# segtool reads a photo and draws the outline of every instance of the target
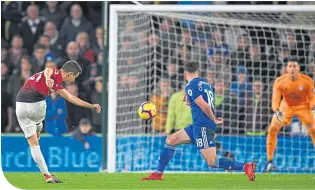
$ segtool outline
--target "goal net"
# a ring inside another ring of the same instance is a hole
[[[156,170],[160,152],[165,142],[167,135],[191,123],[189,108],[181,106],[181,92],[185,83],[183,68],[184,61],[189,60],[198,61],[200,65],[200,74],[215,88],[216,94],[215,99],[216,115],[224,118],[224,124],[216,127],[217,155],[236,159],[240,162],[253,161],[257,162],[259,172],[266,162],[266,133],[272,116],[271,103],[272,84],[275,78],[286,72],[284,64],[289,56],[297,57],[301,65],[302,72],[314,78],[315,70],[315,12],[301,13],[246,13],[174,12],[140,12],[118,12],[117,50],[113,50],[117,56],[117,61],[109,64],[117,64],[116,102],[116,137],[115,172]],[[293,122],[294,128],[290,126],[284,128],[279,134],[277,147],[274,160],[277,167],[277,172],[315,172],[315,151],[310,139],[298,120],[294,118]],[[177,147],[174,156],[168,165],[165,171],[222,171],[209,168],[194,145],[183,145]],[[137,111],[140,104],[145,101],[150,101],[156,104],[158,115],[151,121],[144,121],[139,118]]]

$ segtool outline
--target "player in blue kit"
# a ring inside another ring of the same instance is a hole
[[[166,143],[162,152],[161,153],[157,170],[141,180],[163,180],[163,171],[174,154],[175,150],[175,146],[182,144],[193,143],[200,151],[209,166],[215,168],[222,168],[226,170],[243,170],[248,177],[249,181],[255,181],[255,174],[256,164],[252,162],[246,163],[245,164],[237,162],[227,158],[218,158],[216,155],[216,146],[214,136],[216,126],[223,123],[223,118],[216,118],[214,114],[214,90],[207,82],[207,81],[199,77],[199,63],[192,61],[187,61],[184,67],[185,71],[184,74],[188,83],[185,88],[185,96],[183,100],[190,106],[193,120],[193,124],[167,137]]]

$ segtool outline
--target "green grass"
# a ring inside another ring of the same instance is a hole
[[[64,184],[46,184],[44,181],[42,176],[38,173],[5,173],[7,180],[13,185],[22,189],[315,189],[315,175],[306,175],[302,174],[298,175],[278,174],[274,174],[256,175],[256,182],[248,182],[247,177],[240,174],[200,174],[196,173],[192,174],[164,174],[164,181],[140,181],[139,179],[147,175],[148,174],[134,173],[119,173],[115,174],[99,173],[54,173],[57,177],[63,180]]]

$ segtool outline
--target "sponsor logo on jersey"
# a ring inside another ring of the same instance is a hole
[[[189,96],[192,96],[192,90],[190,88],[187,92]]]
[[[301,85],[298,87],[299,91],[302,91],[303,90],[303,86]]]
[[[198,84],[198,87],[199,91],[202,91],[202,84],[203,84],[201,80]]]

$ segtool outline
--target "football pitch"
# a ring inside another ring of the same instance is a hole
[[[59,184],[46,184],[43,179],[40,173],[5,173],[7,180],[13,185],[22,189],[315,189],[315,175],[311,175],[301,174],[297,175],[291,174],[260,174],[256,175],[256,181],[252,182],[248,181],[247,177],[241,174],[218,174],[208,173],[210,174],[198,173],[183,174],[165,173],[163,181],[140,181],[140,178],[148,175],[144,173],[118,173],[114,174],[100,173],[53,173],[65,183]]]

